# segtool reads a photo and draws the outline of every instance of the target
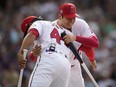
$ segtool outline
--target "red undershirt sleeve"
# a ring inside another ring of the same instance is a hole
[[[84,52],[87,56],[90,61],[93,62],[95,60],[94,55],[94,49],[93,48],[82,45],[80,45],[82,46],[78,49]]]
[[[88,37],[76,36],[76,41],[83,44],[88,47],[97,48],[99,46],[99,42],[97,38],[98,37],[92,36],[93,37]]]
[[[33,54],[32,50],[29,54],[29,58],[33,61],[36,62],[37,61],[37,57],[33,55]]]
[[[28,31],[32,33],[33,33],[37,39],[39,36],[39,31],[38,33],[37,29],[33,28]]]

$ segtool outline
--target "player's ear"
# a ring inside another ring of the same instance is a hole
[[[64,17],[60,14],[58,14],[58,18],[61,19]]]

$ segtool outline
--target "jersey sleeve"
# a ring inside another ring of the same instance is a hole
[[[39,32],[37,33],[39,34],[35,36],[41,36],[42,32],[42,25],[40,21],[37,21],[33,23],[30,27],[28,31],[32,31],[33,34],[37,34],[36,32]]]
[[[34,36],[35,34],[36,39],[37,38],[39,37],[39,33],[36,29],[32,29],[28,31],[31,32]]]
[[[74,25],[74,28],[73,33],[75,33],[76,37],[76,41],[81,43],[85,45],[85,46],[97,48],[99,46],[99,42],[96,36],[92,30],[89,26],[85,21],[81,19],[77,19]]]
[[[81,22],[79,26],[81,30],[81,35],[85,37],[87,37],[96,36],[93,31],[87,23],[83,20],[81,20]]]

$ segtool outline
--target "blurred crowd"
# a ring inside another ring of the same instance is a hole
[[[17,53],[21,44],[23,38],[23,34],[20,29],[20,24],[23,19],[24,18],[31,15],[40,16],[42,16],[45,20],[49,20],[52,21],[56,19],[57,19],[59,6],[60,5],[65,2],[69,2],[74,3],[77,7],[77,11],[78,15],[86,21],[90,26],[93,30],[97,36],[100,42],[100,44],[99,48],[95,49],[95,58],[97,62],[97,69],[94,71],[91,66],[90,63],[84,54],[84,60],[92,74],[100,86],[101,87],[116,87],[116,1],[114,0],[1,0],[0,3],[0,87],[16,87],[18,82],[19,72],[18,62]],[[25,68],[22,87],[27,87],[28,81],[34,65],[36,63],[32,62],[28,57],[27,67]],[[86,87],[94,87],[93,83],[92,82],[84,70],[82,70],[83,72],[83,76],[85,80]]]

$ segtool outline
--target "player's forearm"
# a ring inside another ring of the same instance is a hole
[[[93,37],[88,37],[76,36],[76,41],[81,43],[85,45],[86,46],[94,48],[97,48],[99,46],[99,42],[97,38],[98,37],[92,36]]]
[[[36,38],[32,33],[28,33],[24,39],[22,43],[21,48],[19,52],[19,53],[23,51],[23,49],[28,49],[33,43]]]
[[[26,65],[26,61],[23,56],[23,49],[28,49],[31,45],[35,39],[35,35],[34,37],[31,33],[28,33],[23,40],[20,50],[18,54],[19,66],[21,69],[25,68]]]

